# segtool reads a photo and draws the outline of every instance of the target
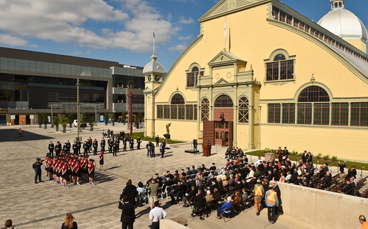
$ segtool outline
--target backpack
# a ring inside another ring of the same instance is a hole
[[[32,168],[35,169],[36,167],[35,163],[33,163]]]

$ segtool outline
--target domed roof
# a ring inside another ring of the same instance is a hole
[[[164,68],[157,60],[157,57],[154,53],[151,57],[151,62],[147,63],[143,70],[143,74],[152,73],[159,73],[163,74],[165,73],[165,69]]]
[[[366,29],[364,25],[358,17],[354,14],[348,10],[344,8],[344,4],[345,0],[331,0],[332,8],[330,12],[328,13],[318,21],[318,24],[325,28],[336,35],[346,40],[362,40],[366,43],[367,42],[368,34]]]

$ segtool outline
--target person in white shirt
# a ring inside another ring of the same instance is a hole
[[[159,203],[160,202],[156,201],[154,203],[154,208],[150,211],[149,215],[149,219],[153,222],[152,223],[151,229],[159,229],[159,221],[167,216],[167,213],[163,208],[159,207]]]

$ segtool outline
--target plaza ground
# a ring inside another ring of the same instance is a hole
[[[0,202],[2,206],[0,210],[0,221],[4,221],[11,218],[18,229],[29,228],[60,228],[67,213],[72,213],[80,228],[121,228],[120,218],[121,212],[118,208],[119,197],[128,179],[132,179],[134,186],[141,180],[144,184],[152,174],[158,173],[162,175],[167,169],[173,172],[193,165],[197,166],[203,164],[208,166],[215,161],[217,168],[225,165],[224,153],[225,149],[220,147],[213,147],[213,155],[209,157],[184,153],[184,149],[190,149],[190,143],[184,143],[176,145],[171,145],[171,149],[167,151],[166,158],[146,158],[145,141],[142,145],[144,149],[118,153],[118,157],[112,157],[112,154],[105,154],[105,172],[96,171],[96,186],[92,186],[84,181],[81,186],[71,184],[69,190],[52,181],[48,181],[43,170],[42,178],[45,182],[34,184],[34,172],[31,166],[37,157],[43,158],[47,152],[47,147],[50,140],[55,143],[59,140],[62,144],[68,140],[72,142],[77,133],[75,128],[67,128],[67,133],[56,132],[55,128],[41,129],[36,126],[0,127],[0,182],[2,187],[0,191]],[[182,204],[171,205],[169,198],[159,201],[168,214],[167,219],[182,218],[187,219],[187,227],[192,229],[199,228],[203,229],[212,228],[316,228],[297,219],[284,215],[279,217],[276,224],[268,224],[266,208],[262,211],[260,216],[256,216],[253,208],[242,212],[230,220],[217,220],[215,211],[203,221],[198,217],[194,218],[190,216],[191,208],[182,208]],[[121,130],[128,132],[127,127],[120,124],[106,126],[101,124],[94,127],[95,131],[84,130],[79,134],[84,140],[91,137],[100,141],[102,129],[113,128],[116,134]],[[150,222],[148,218],[149,206],[135,208],[137,217],[133,228],[149,228]],[[18,127],[23,129],[23,138],[18,138]],[[90,156],[97,161],[99,156]],[[202,150],[201,145],[198,150]]]

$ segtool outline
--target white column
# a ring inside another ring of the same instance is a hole
[[[248,146],[248,150],[252,150],[253,149],[253,145],[254,125],[254,103],[253,98],[254,100],[253,91],[253,84],[249,85],[250,92],[249,101],[249,135]]]

